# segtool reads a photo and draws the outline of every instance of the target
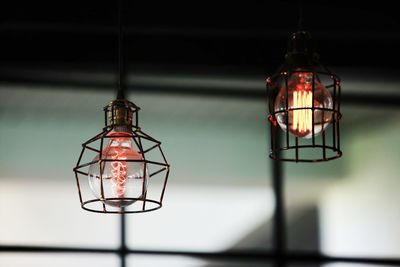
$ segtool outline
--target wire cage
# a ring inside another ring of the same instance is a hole
[[[293,34],[292,38],[289,42],[289,50],[286,56],[286,60],[274,75],[266,79],[269,116],[271,140],[271,146],[269,157],[276,160],[295,162],[318,162],[331,160],[343,156],[340,147],[340,133],[339,122],[341,118],[340,105],[341,86],[339,77],[319,63],[319,58],[310,43],[310,35],[305,32],[298,32]],[[304,102],[295,104],[297,94],[293,80],[299,77],[308,77],[309,82],[308,95],[303,99],[297,98]],[[304,116],[302,123],[306,123],[309,128],[309,134],[304,139],[291,130],[299,120],[299,116]],[[318,91],[324,90],[326,102],[317,102]]]
[[[73,170],[75,174],[81,207],[85,210],[93,212],[121,214],[122,213],[137,213],[153,211],[161,208],[168,179],[170,167],[161,148],[161,142],[155,139],[142,131],[138,124],[138,113],[141,108],[126,100],[115,100],[104,108],[105,114],[105,126],[102,132],[82,144],[82,149],[78,160],[76,166]],[[105,172],[107,165],[120,163],[127,164],[135,163],[141,164],[143,171],[137,179],[139,181],[131,185],[136,187],[135,190],[141,190],[140,197],[113,197],[107,194],[107,190],[105,190],[105,184],[110,177],[106,177]],[[141,157],[133,159],[127,158],[114,158],[105,153],[105,146],[117,138],[128,139],[133,145],[137,152]],[[99,175],[94,178],[99,183],[100,193],[96,197],[92,185],[88,179],[93,178],[89,172],[91,167],[99,171]],[[129,203],[129,205],[117,206],[106,204],[118,201],[120,203]]]

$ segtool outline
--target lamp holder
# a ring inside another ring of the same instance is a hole
[[[319,64],[319,55],[316,51],[316,46],[314,41],[312,38],[310,33],[306,31],[297,31],[292,34],[288,42],[288,48],[286,53],[285,58],[284,68],[289,70],[290,69],[311,69],[315,66]]]
[[[133,103],[125,99],[119,99],[111,101],[107,106],[104,107],[105,115],[105,127],[124,127],[131,128],[132,126],[137,127],[137,121],[135,122],[134,114],[136,114],[141,109]]]

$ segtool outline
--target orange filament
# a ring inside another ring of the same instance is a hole
[[[293,116],[292,129],[300,133],[304,133],[308,132],[312,130],[312,109],[311,111],[312,105],[312,92],[303,90],[297,90],[293,92],[293,104],[292,106],[294,109],[299,108],[304,108],[302,109],[292,110]]]
[[[113,161],[111,164],[112,170],[111,170],[113,186],[116,194],[118,198],[124,197],[126,189],[125,185],[127,178],[127,163],[124,161]],[[125,157],[117,151],[116,150],[112,156],[111,154],[111,158],[115,160],[123,160],[127,158]]]

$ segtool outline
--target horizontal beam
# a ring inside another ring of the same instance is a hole
[[[244,89],[207,88],[200,86],[193,86],[189,88],[176,86],[156,86],[144,85],[138,86],[130,85],[126,87],[129,94],[129,91],[134,93],[149,94],[177,95],[182,96],[204,97],[217,98],[237,99],[261,101],[266,101],[266,95],[265,91],[252,89]],[[374,108],[386,107],[389,108],[400,108],[400,95],[386,93],[382,94],[376,93],[369,93],[343,92],[341,96],[342,104],[354,106],[362,106]],[[22,85],[34,85],[57,86],[61,86],[70,90],[111,90],[112,84],[97,83],[83,84],[65,81],[59,82],[45,83],[32,80],[15,81],[10,80],[2,84],[13,86],[17,89]],[[27,87],[21,86],[22,89]]]
[[[240,29],[218,28],[213,27],[207,28],[201,28],[195,27],[191,28],[179,27],[137,27],[125,26],[124,31],[126,35],[165,36],[170,36],[198,38],[256,38],[270,40],[286,40],[291,33],[287,28],[277,29]],[[117,28],[113,25],[102,25],[86,23],[87,24],[75,24],[70,22],[66,23],[60,22],[44,23],[32,21],[28,22],[9,21],[0,25],[0,31],[10,31],[18,33],[47,33],[84,34],[108,35],[117,33]],[[380,31],[371,31],[371,29],[358,29],[356,33],[351,30],[339,29],[341,30],[329,29],[324,31],[318,30],[313,30],[313,35],[319,39],[338,41],[363,41],[367,40],[385,41],[400,41],[400,36],[397,31],[392,30]]]
[[[119,249],[93,248],[51,247],[53,246],[12,246],[0,245],[0,253],[83,253],[111,253],[120,255],[125,254],[157,255],[162,256],[183,256],[200,258],[205,259],[228,260],[257,261],[275,261],[298,262],[341,262],[356,263],[390,265],[400,265],[400,258],[381,258],[353,257],[329,256],[318,253],[298,252],[286,252],[282,254],[277,254],[272,251],[235,251],[213,252],[201,252],[179,251],[147,250],[128,250],[124,251]]]
[[[32,246],[4,245],[0,245],[0,253],[3,252],[7,252],[30,253],[114,253],[112,254],[119,253],[118,249],[96,248],[71,247],[44,246]]]

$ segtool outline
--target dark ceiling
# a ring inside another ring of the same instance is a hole
[[[125,56],[128,65],[142,66],[140,65],[161,66],[166,69],[170,66],[183,70],[193,67],[213,67],[236,66],[246,70],[256,69],[260,72],[270,72],[278,66],[284,57],[288,36],[297,28],[298,12],[298,1],[265,1],[195,2],[173,3],[169,1],[125,1],[124,22],[126,31]],[[13,1],[2,6],[0,54],[0,71],[3,80],[8,80],[11,73],[3,70],[14,68],[35,69],[65,66],[72,68],[98,68],[114,71],[116,64],[117,46],[116,27],[117,1]],[[357,69],[364,68],[397,71],[400,58],[398,51],[400,44],[400,18],[397,8],[393,1],[365,2],[358,3],[331,1],[304,1],[304,24],[316,40],[322,62],[333,67]],[[10,76],[18,79],[18,73]]]

